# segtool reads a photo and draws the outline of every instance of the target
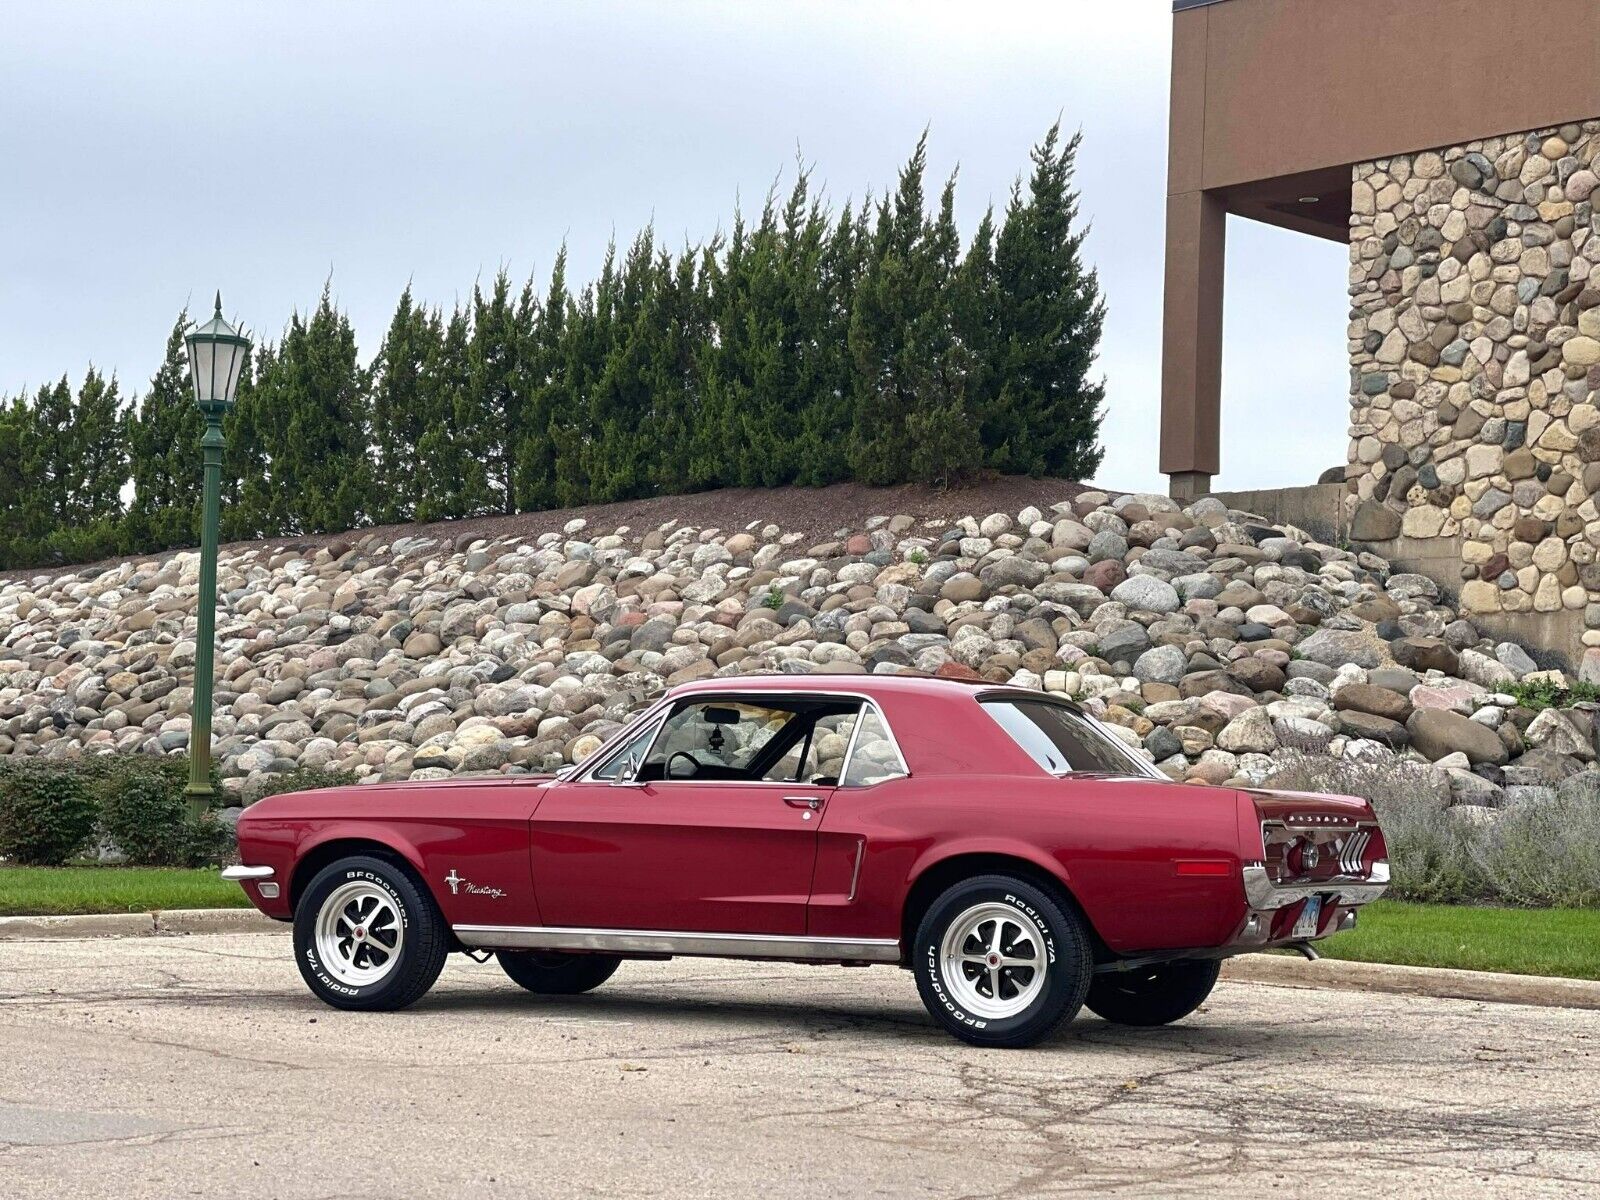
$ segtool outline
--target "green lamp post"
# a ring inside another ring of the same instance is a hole
[[[213,797],[210,770],[217,567],[221,469],[225,442],[221,421],[234,404],[237,386],[250,348],[250,339],[223,318],[219,291],[213,317],[185,335],[196,401],[206,423],[201,445],[203,456],[203,516],[201,562],[197,603],[196,651],[190,738],[190,777],[185,793],[197,817],[209,807]]]

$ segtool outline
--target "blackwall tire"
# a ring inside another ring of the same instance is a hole
[[[617,956],[598,954],[569,954],[557,952],[525,951],[497,951],[496,958],[506,975],[529,992],[544,995],[573,995],[587,992],[603,984],[615,973],[622,960]]]
[[[1163,963],[1125,972],[1107,972],[1096,975],[1084,1003],[1093,1012],[1112,1023],[1144,1027],[1164,1025],[1188,1016],[1206,1000],[1218,979],[1221,965],[1220,960],[1190,960]]]
[[[449,951],[449,932],[434,902],[400,866],[375,857],[357,856],[337,861],[317,873],[298,902],[294,922],[294,944],[297,966],[313,994],[334,1008],[361,1011],[393,1011],[417,1001],[436,981]]]
[[[920,922],[911,949],[911,963],[922,999],[933,1018],[950,1034],[973,1045],[1002,1048],[1027,1047],[1047,1039],[1078,1012],[1088,988],[1093,966],[1088,934],[1081,919],[1044,889],[1022,879],[988,874],[952,885],[931,904]]]

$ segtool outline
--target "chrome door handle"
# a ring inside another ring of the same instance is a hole
[[[804,807],[814,811],[818,810],[821,806],[821,801],[818,797],[810,796],[783,796],[783,801],[792,807]]]

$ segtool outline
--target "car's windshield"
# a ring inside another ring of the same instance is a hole
[[[1013,698],[995,698],[983,701],[983,707],[1019,746],[1043,769],[1053,774],[1084,773],[1136,774],[1155,777],[1156,773],[1089,718],[1073,709],[1057,703]]]

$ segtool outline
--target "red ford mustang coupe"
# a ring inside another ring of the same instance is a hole
[[[227,869],[266,915],[293,922],[296,962],[313,993],[340,1009],[399,1009],[425,994],[452,950],[496,959],[513,981],[535,993],[583,993],[607,980],[623,959],[697,955],[846,964],[887,963],[911,969],[929,1013],[956,1037],[983,1046],[1026,1046],[1047,1037],[1085,1005],[1110,1022],[1164,1024],[1192,1012],[1214,987],[1222,957],[1280,946],[1299,947],[1353,925],[1357,908],[1381,895],[1389,878],[1384,839],[1369,805],[1360,799],[1182,785],[1158,775],[1072,702],[1030,691],[915,676],[775,676],[710,679],[672,690],[584,763],[553,778],[505,777],[358,786],[270,797],[248,809],[237,826],[242,865]]]

